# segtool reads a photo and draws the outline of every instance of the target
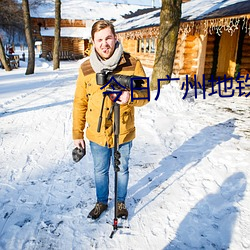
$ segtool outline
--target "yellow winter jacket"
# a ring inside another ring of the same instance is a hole
[[[103,93],[107,88],[100,89],[102,86],[96,84],[96,74],[92,69],[89,59],[88,61],[83,62],[79,70],[79,73],[76,85],[75,95],[73,105],[73,140],[78,139],[84,139],[84,133],[85,125],[87,125],[86,132],[86,137],[91,141],[103,146],[107,145],[110,148],[114,146],[113,129],[113,123],[114,113],[111,119],[107,118],[113,102],[106,96],[102,117],[102,122],[100,132],[97,132],[98,123],[103,99]],[[120,127],[119,144],[131,141],[135,138],[134,111],[134,106],[143,106],[148,102],[149,98],[147,90],[148,89],[134,90],[133,95],[134,99],[132,103],[131,98],[128,104],[120,105]],[[128,54],[124,52],[118,66],[113,72],[113,74],[131,75],[141,76],[145,77],[145,73],[139,60],[137,60]],[[144,86],[146,86],[146,82]],[[136,99],[141,98],[143,99]]]

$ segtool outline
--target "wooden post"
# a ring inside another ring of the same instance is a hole
[[[197,60],[198,62],[196,76],[197,76],[197,80],[201,83],[202,83],[202,78],[204,73],[205,63],[206,56],[207,40],[207,36],[203,35],[205,34],[200,34],[199,39],[199,50]]]

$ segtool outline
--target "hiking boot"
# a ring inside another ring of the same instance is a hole
[[[100,202],[97,202],[95,206],[90,212],[88,216],[88,218],[90,218],[94,220],[100,217],[101,213],[102,214],[106,209],[107,211],[108,205],[104,204]]]
[[[117,217],[120,218],[127,219],[128,215],[128,211],[127,210],[124,202],[118,202],[117,205]]]

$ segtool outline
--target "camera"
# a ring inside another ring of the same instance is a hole
[[[78,162],[83,158],[86,153],[86,149],[81,147],[76,147],[72,152],[72,157],[75,162]]]
[[[141,78],[143,78],[141,76],[137,76],[131,75],[133,76],[124,75],[114,74],[110,71],[106,70],[102,70],[101,72],[96,74],[96,80],[97,84],[102,86],[110,82],[110,85],[112,85],[113,89],[125,89],[129,90],[132,88],[141,88],[144,82]]]

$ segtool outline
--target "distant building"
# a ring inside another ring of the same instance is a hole
[[[61,19],[61,39],[60,43],[61,59],[69,59],[70,55],[74,55],[74,58],[79,59],[84,57],[88,47],[89,43],[90,33],[90,29],[87,24],[91,25],[92,21],[74,20]],[[54,43],[54,28],[55,18],[32,18],[33,32],[33,36],[36,42],[39,41],[41,42],[41,57],[47,58],[52,55]]]
[[[122,15],[127,14],[140,8],[145,8],[145,6],[132,5],[126,4],[117,4],[105,2],[100,2],[76,0],[62,0],[61,9],[61,33],[60,56],[61,59],[66,59],[73,58],[78,59],[83,57],[89,55],[91,44],[91,29],[93,22],[99,19],[106,19],[114,21]],[[38,8],[31,10],[31,18],[33,30],[33,36],[35,41],[41,41],[41,56],[44,58],[50,58],[51,60],[54,43],[54,33],[55,15],[54,11],[55,7],[53,2],[49,1],[41,5]]]

